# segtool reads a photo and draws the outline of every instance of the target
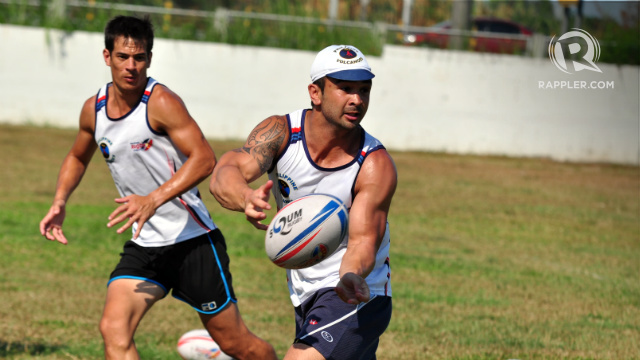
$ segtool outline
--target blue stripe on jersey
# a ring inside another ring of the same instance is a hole
[[[103,97],[96,105],[96,111],[98,111],[102,109],[106,104],[106,97]]]
[[[292,133],[291,136],[290,143],[293,144],[301,140],[302,139],[302,135],[301,132],[294,132],[296,133]]]

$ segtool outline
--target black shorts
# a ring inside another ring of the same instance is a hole
[[[367,303],[362,303],[358,305],[347,304],[340,299],[333,288],[327,288],[319,291],[295,309],[296,317],[296,336],[295,343],[301,343],[311,346],[320,352],[326,359],[347,360],[374,360],[380,337],[386,329],[391,319],[392,307],[391,297],[385,296],[375,296]]]
[[[172,296],[190,305],[199,312],[207,314],[214,314],[222,310],[229,304],[237,301],[233,290],[225,239],[218,228],[208,233],[177,244],[161,247],[143,247],[131,241],[127,241],[124,246],[120,261],[110,276],[109,284],[116,279],[126,278],[143,280],[156,284],[162,288],[166,295],[172,289]]]

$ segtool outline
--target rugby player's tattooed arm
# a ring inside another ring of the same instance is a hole
[[[253,129],[242,147],[229,152],[222,156],[215,167],[210,184],[210,191],[222,206],[228,209],[238,211],[244,211],[248,220],[258,228],[263,228],[259,221],[266,216],[261,209],[270,209],[268,203],[269,191],[273,185],[270,180],[255,191],[248,184],[256,180],[270,169],[278,155],[286,143],[288,136],[286,116],[271,116],[263,121]]]
[[[242,151],[252,156],[258,164],[261,175],[268,171],[272,165],[275,158],[276,158],[285,138],[286,120],[283,116],[272,116],[261,123],[252,131],[243,147],[235,151]]]

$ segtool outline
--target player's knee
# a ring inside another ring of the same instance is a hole
[[[99,324],[99,329],[102,336],[105,342],[111,344],[115,346],[128,346],[129,339],[127,327],[125,323],[121,321],[105,317],[103,317]]]

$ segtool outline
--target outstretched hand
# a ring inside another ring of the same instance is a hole
[[[54,202],[45,216],[40,223],[40,233],[49,240],[55,240],[65,245],[69,243],[62,230],[62,225],[66,215],[66,212],[64,203]]]
[[[264,212],[264,210],[270,210],[271,206],[268,201],[269,201],[271,188],[273,187],[273,180],[268,181],[257,189],[252,191],[247,197],[245,201],[245,212],[246,218],[255,228],[262,230],[267,230],[268,226],[260,222],[268,217]]]
[[[353,273],[345,273],[342,277],[335,289],[336,292],[343,301],[347,303],[356,305],[362,302],[368,302],[370,298],[370,290],[365,280],[360,276]]]
[[[137,239],[145,222],[155,214],[157,206],[153,200],[148,196],[130,195],[125,197],[115,199],[116,203],[122,204],[111,213],[108,218],[110,220],[107,225],[109,227],[127,220],[127,222],[116,231],[120,234],[122,233],[133,225],[133,223],[137,222],[137,229],[132,239]]]

